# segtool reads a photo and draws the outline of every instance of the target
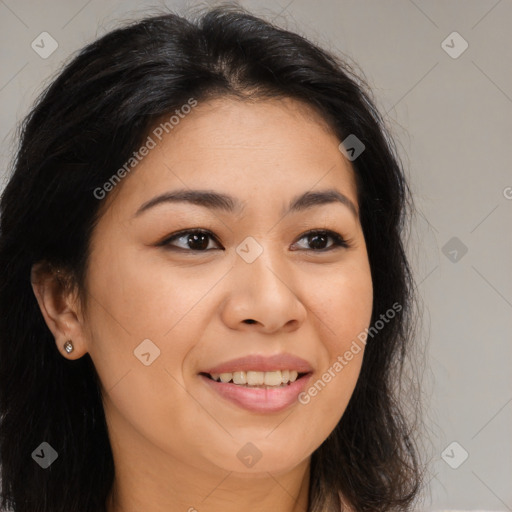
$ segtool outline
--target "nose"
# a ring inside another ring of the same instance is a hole
[[[278,331],[288,332],[298,329],[306,319],[307,311],[300,297],[296,292],[299,288],[293,269],[281,256],[276,255],[272,256],[270,251],[264,250],[260,256],[250,263],[237,256],[233,268],[229,274],[227,297],[223,304],[222,317],[226,325],[233,329],[244,330],[254,330],[264,333],[272,333]]]

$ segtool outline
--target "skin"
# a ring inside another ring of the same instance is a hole
[[[108,197],[109,204],[93,233],[86,287],[88,299],[86,315],[75,294],[65,292],[49,274],[33,280],[34,292],[62,357],[76,359],[89,352],[99,375],[116,469],[115,483],[107,504],[109,512],[219,511],[306,511],[311,454],[328,436],[343,415],[358,378],[364,350],[360,351],[306,406],[297,402],[278,413],[252,413],[216,395],[197,374],[209,366],[250,354],[292,353],[311,362],[314,384],[370,323],[372,308],[372,283],[365,242],[359,219],[344,204],[333,202],[283,216],[281,211],[296,195],[331,187],[345,194],[359,210],[353,167],[338,149],[339,141],[315,111],[293,99],[247,102],[224,98],[201,103],[164,137]],[[230,213],[185,203],[164,203],[134,217],[138,208],[152,197],[178,188],[207,189],[232,195],[244,204],[243,212]],[[207,238],[209,250],[198,251],[187,237],[172,241],[176,250],[156,244],[183,228],[210,230],[216,238]],[[335,247],[333,238],[318,242],[303,234],[312,229],[330,229],[351,242],[351,248]],[[160,349],[160,356],[146,367],[133,353],[144,339],[149,339]],[[249,264],[235,250],[250,235],[264,248],[262,254]],[[250,468],[241,463],[236,453],[250,441],[263,456]],[[73,340],[74,351],[67,355],[62,346],[67,339]]]

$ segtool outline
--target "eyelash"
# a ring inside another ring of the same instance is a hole
[[[348,248],[353,247],[351,243],[336,232],[329,230],[315,229],[302,234],[298,241],[309,236],[320,235],[327,235],[328,237],[333,239],[333,244],[329,247],[325,249],[303,249],[306,251],[310,251],[318,253],[324,253],[339,248]],[[170,250],[174,250],[188,252],[207,252],[213,249],[206,249],[202,250],[194,249],[186,249],[179,247],[174,247],[170,244],[173,241],[191,234],[196,234],[207,235],[219,245],[220,245],[215,236],[210,231],[201,229],[190,229],[177,232],[156,245],[168,247]]]

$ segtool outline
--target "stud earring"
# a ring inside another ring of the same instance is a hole
[[[70,339],[64,343],[64,348],[68,354],[69,353],[72,352],[74,349],[73,345]]]

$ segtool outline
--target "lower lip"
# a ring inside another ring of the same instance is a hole
[[[199,375],[205,383],[214,391],[231,402],[243,408],[252,412],[258,412],[269,413],[281,411],[298,402],[297,397],[304,389],[312,374],[306,374],[292,383],[284,387],[268,388],[252,388],[234,384],[215,381],[203,375]]]

